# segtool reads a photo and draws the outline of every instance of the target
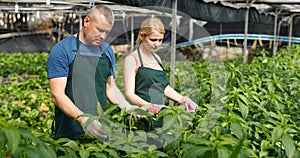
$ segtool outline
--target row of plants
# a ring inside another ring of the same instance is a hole
[[[189,158],[193,157],[214,158],[242,158],[246,157],[257,158],[300,158],[300,65],[300,45],[295,45],[277,51],[276,56],[270,56],[267,51],[260,51],[250,64],[242,64],[239,56],[231,60],[210,59],[202,62],[177,61],[175,75],[175,87],[181,94],[189,96],[200,104],[197,112],[193,114],[187,113],[182,106],[173,106],[169,109],[162,110],[158,117],[164,117],[164,126],[155,132],[135,131],[136,126],[133,121],[138,114],[145,114],[150,118],[152,117],[140,110],[138,110],[130,114],[113,106],[109,110],[94,118],[102,121],[104,127],[109,133],[110,139],[105,141],[96,140],[86,141],[63,139],[55,140],[51,130],[54,114],[54,106],[52,102],[46,72],[46,63],[49,53],[26,53],[0,54],[0,157],[56,157],[57,151],[63,151],[65,157],[182,157]],[[145,141],[145,137],[150,137],[161,142],[164,146],[158,149]],[[117,84],[123,90],[121,64],[117,64]],[[164,62],[169,76],[171,71],[168,62]],[[122,63],[119,57],[118,63]]]

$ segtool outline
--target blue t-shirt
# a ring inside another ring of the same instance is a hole
[[[76,36],[69,36],[58,43],[51,49],[47,63],[47,72],[48,78],[67,77],[68,77],[69,73],[69,66],[73,61],[75,58],[77,51],[76,44],[76,40],[77,40]],[[111,63],[111,66],[109,75],[114,75],[115,60],[114,51],[107,43],[103,42],[100,45],[103,51],[108,57]],[[87,46],[80,42],[79,50],[80,54],[85,55],[97,56],[101,55],[100,47],[98,46]]]

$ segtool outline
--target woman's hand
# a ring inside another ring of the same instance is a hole
[[[147,111],[152,113],[155,114],[159,113],[160,112],[162,108],[168,108],[168,106],[162,105],[152,104],[148,107]]]
[[[194,102],[188,97],[187,96],[183,96],[178,102],[180,105],[184,105],[185,106],[187,111],[190,112],[196,112],[198,105]]]

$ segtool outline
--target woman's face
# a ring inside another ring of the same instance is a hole
[[[143,47],[147,50],[151,52],[155,51],[162,43],[164,35],[165,34],[162,34],[156,31],[153,32],[147,36],[142,35],[141,33],[140,37],[141,36],[140,38],[142,41],[141,45],[143,45]]]

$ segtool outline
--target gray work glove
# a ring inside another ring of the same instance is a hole
[[[135,105],[129,105],[131,104],[127,105],[124,107],[128,113],[130,113],[136,109],[141,108],[139,106]]]
[[[196,112],[198,105],[194,102],[188,97],[187,96],[183,96],[178,102],[180,105],[184,105],[185,106],[187,111],[190,112]]]
[[[150,104],[147,109],[147,111],[151,113],[156,114],[160,112],[162,108],[169,108],[169,107],[164,105]]]
[[[101,139],[105,139],[108,137],[105,134],[105,132],[103,128],[102,127],[101,123],[97,120],[89,120],[89,117],[82,117],[82,121],[81,125],[84,131],[89,137],[94,138]]]

